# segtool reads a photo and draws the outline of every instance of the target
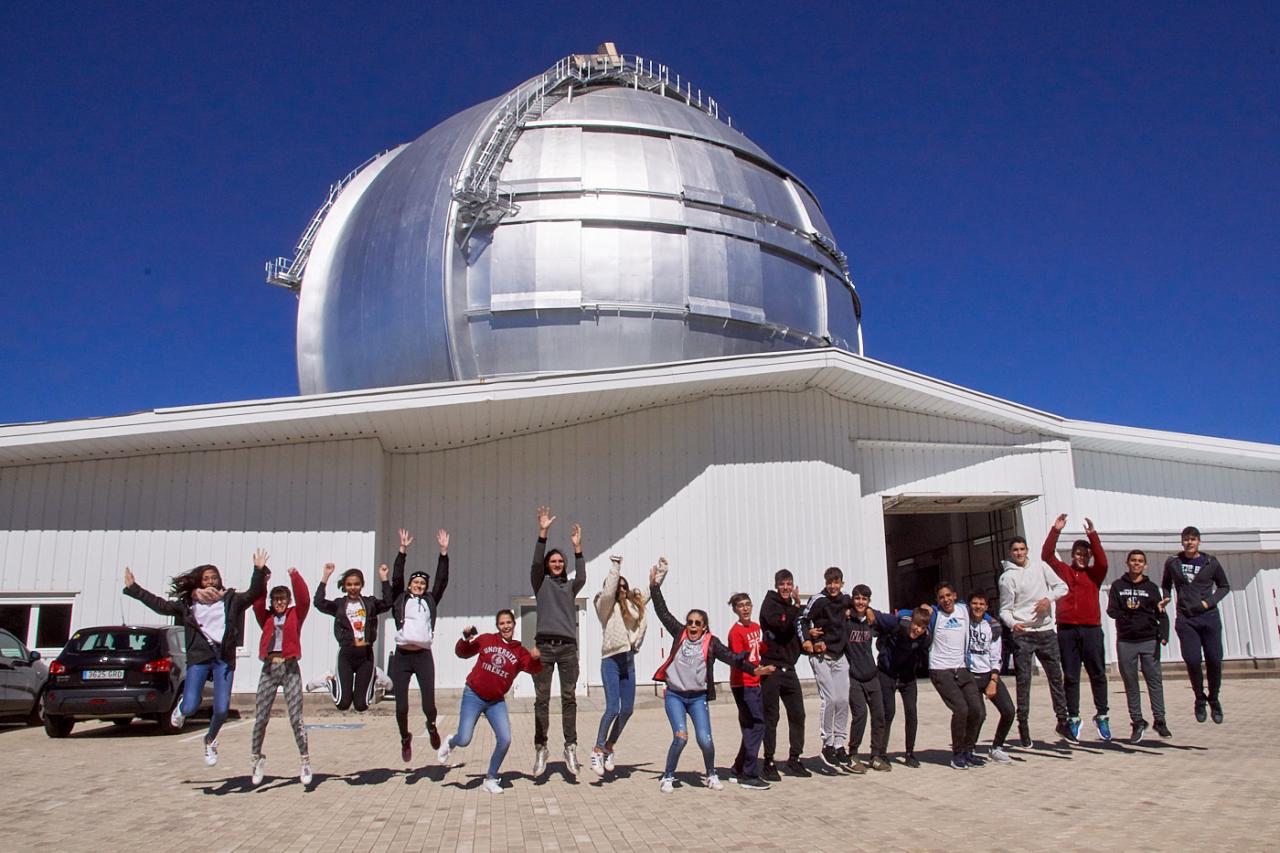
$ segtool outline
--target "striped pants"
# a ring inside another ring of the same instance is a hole
[[[272,661],[264,663],[257,690],[255,714],[251,751],[253,756],[260,756],[267,725],[278,689],[283,685],[291,725],[300,755],[304,757],[308,756],[308,743],[303,721],[303,692],[299,666],[297,659],[287,659],[280,661]]]

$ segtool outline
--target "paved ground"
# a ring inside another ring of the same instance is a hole
[[[709,791],[699,786],[697,748],[691,745],[682,759],[682,785],[666,796],[656,786],[671,731],[655,699],[645,698],[621,745],[618,778],[602,783],[586,770],[578,783],[565,778],[557,761],[548,777],[537,782],[525,775],[532,761],[532,717],[526,704],[513,709],[514,744],[505,766],[505,794],[495,797],[478,789],[493,739],[482,721],[472,746],[455,754],[456,766],[446,770],[422,754],[411,770],[401,765],[393,717],[311,713],[315,782],[305,790],[294,776],[297,755],[285,719],[275,718],[267,735],[268,777],[256,790],[249,783],[248,749],[251,721],[229,722],[221,735],[222,761],[212,769],[202,763],[198,721],[177,737],[153,736],[147,723],[120,730],[108,724],[81,724],[69,740],[51,741],[40,729],[0,728],[0,788],[7,818],[0,850],[233,850],[294,851],[583,849],[756,850],[813,849],[1004,849],[1013,850],[1274,849],[1274,808],[1280,680],[1230,680],[1224,690],[1227,724],[1195,724],[1186,686],[1170,683],[1172,741],[1147,740],[1137,747],[1091,742],[1072,748],[1040,740],[1034,750],[1015,752],[1015,765],[958,772],[944,767],[947,715],[926,681],[921,683],[921,767],[859,777],[785,779],[769,791]],[[738,745],[732,701],[717,703],[712,718],[722,768]],[[1032,732],[1040,739],[1051,734],[1047,691],[1038,682]],[[593,732],[599,716],[595,699],[580,700],[580,729]],[[809,739],[816,743],[815,701],[810,701]],[[456,719],[456,704],[450,700],[441,731]],[[1117,731],[1128,730],[1122,713],[1113,715]],[[1122,689],[1113,682],[1113,700],[1123,706]],[[899,727],[890,748],[902,748]],[[350,723],[361,728],[323,728]]]

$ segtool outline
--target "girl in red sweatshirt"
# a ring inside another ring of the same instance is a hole
[[[542,670],[539,649],[528,650],[514,640],[515,620],[513,611],[505,609],[496,613],[497,632],[477,636],[477,629],[473,626],[466,628],[454,650],[459,658],[478,656],[477,663],[467,678],[461,701],[458,730],[444,741],[437,754],[441,764],[447,764],[452,750],[469,745],[479,716],[483,713],[495,733],[495,746],[482,788],[490,794],[502,794],[498,771],[511,743],[510,723],[504,697],[521,671],[536,674]]]
[[[263,665],[258,685],[251,750],[253,784],[261,784],[265,774],[265,757],[262,753],[262,744],[277,691],[283,685],[290,721],[301,760],[300,781],[307,786],[312,780],[307,737],[302,716],[303,693],[299,662],[301,654],[300,631],[311,605],[310,595],[305,582],[296,568],[290,567],[289,576],[293,591],[281,584],[270,590],[270,611],[266,605],[267,595],[261,595],[252,602],[253,611],[262,631],[259,652]]]

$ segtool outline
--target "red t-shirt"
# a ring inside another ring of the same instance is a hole
[[[765,647],[761,626],[754,622],[744,625],[740,622],[735,622],[729,633],[729,648],[733,653],[749,652],[748,661],[755,665],[760,665],[761,655]],[[759,677],[746,673],[735,667],[730,667],[730,687],[758,687],[760,683]]]
[[[533,658],[527,649],[515,641],[507,642],[497,633],[481,634],[469,642],[464,638],[458,640],[455,649],[456,655],[462,659],[479,655],[476,665],[466,679],[466,683],[480,698],[490,701],[502,699],[509,690],[517,675],[522,671],[534,674],[541,670],[541,661]]]

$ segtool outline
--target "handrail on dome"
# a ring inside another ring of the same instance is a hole
[[[266,283],[288,289],[296,293],[300,290],[303,274],[318,231],[327,215],[344,188],[364,169],[391,150],[387,149],[372,156],[355,168],[340,180],[330,185],[327,198],[313,216],[295,248],[293,259],[278,257],[265,263]]]

